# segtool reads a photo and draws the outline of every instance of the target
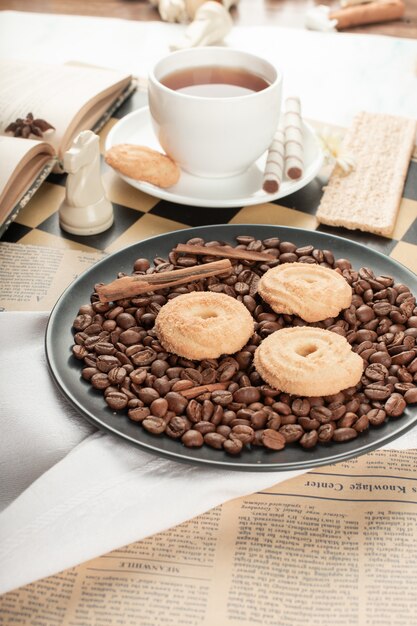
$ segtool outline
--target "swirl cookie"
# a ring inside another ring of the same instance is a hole
[[[258,287],[258,291],[261,296],[271,307],[275,312],[286,314],[295,314],[308,322],[316,322],[331,317],[337,316],[341,310],[349,307],[352,299],[352,290],[346,280],[335,270],[317,265],[302,263],[286,263],[270,269],[261,277]]]
[[[247,342],[254,331],[254,321],[250,313],[242,303],[235,299],[222,293],[208,292],[192,292],[175,297],[162,307],[156,318],[155,327],[158,338],[163,347],[168,351],[191,360],[200,360],[208,358],[217,358],[224,354],[232,354],[240,350]]]
[[[257,371],[268,384],[277,389],[286,393],[304,396],[323,396],[335,394],[342,390],[355,385],[360,381],[363,370],[363,359],[357,354],[353,352],[350,345],[344,337],[327,330],[310,327],[293,327],[279,330],[267,337],[255,351],[254,364]]]
[[[162,188],[169,187],[177,183],[180,177],[180,168],[170,157],[148,147],[130,144],[117,144],[106,151],[105,156],[106,163],[119,172],[133,179],[148,182]]]

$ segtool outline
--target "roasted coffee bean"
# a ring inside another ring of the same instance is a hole
[[[236,438],[240,440],[245,445],[250,444],[254,437],[254,430],[250,426],[242,425],[237,425],[232,427],[232,431],[230,437]]]
[[[384,407],[387,415],[391,417],[397,417],[401,415],[404,411],[406,407],[406,401],[403,396],[397,393],[393,393],[386,401]]]
[[[138,391],[138,395],[139,399],[143,401],[145,405],[150,405],[153,401],[158,399],[159,395],[157,391],[151,387],[144,387]]]
[[[166,399],[162,398],[158,398],[153,401],[150,406],[151,414],[157,417],[159,417],[163,418],[166,414],[168,410],[168,403]]]
[[[217,390],[212,392],[211,398],[214,403],[222,406],[223,407],[227,406],[233,399],[233,394],[230,392],[226,390]]]
[[[372,383],[365,388],[364,392],[367,397],[372,400],[383,400],[387,399],[390,395],[391,391],[389,385],[384,385],[380,383]]]
[[[238,454],[242,451],[243,445],[242,441],[236,438],[230,439],[231,438],[227,439],[223,442],[223,449],[229,454],[234,455]]]
[[[292,402],[291,409],[294,414],[299,417],[302,416],[308,416],[311,407],[309,401],[306,399],[298,398]]]
[[[404,395],[404,398],[407,404],[412,404],[417,402],[417,387],[415,387],[407,390]]]
[[[120,361],[114,356],[106,355],[101,355],[97,357],[96,366],[99,371],[107,373],[111,370],[116,367],[120,367],[121,365]]]
[[[126,377],[127,375],[127,370],[123,367],[117,366],[113,368],[108,372],[108,377],[111,384],[117,385],[122,383]]]
[[[82,345],[77,345],[72,346],[72,352],[74,357],[79,360],[83,360],[88,355],[88,351],[86,347]]]
[[[126,408],[128,402],[128,398],[124,393],[117,391],[113,391],[105,396],[105,400],[108,405],[112,410],[117,411],[122,410]]]
[[[377,363],[370,364],[365,370],[365,376],[370,380],[375,382],[379,382],[383,381],[388,377],[389,373],[387,368],[381,363]]]
[[[368,429],[369,427],[369,420],[367,416],[368,415],[363,415],[354,423],[353,428],[359,433],[364,431]]]
[[[157,417],[151,415],[142,421],[142,426],[149,432],[153,434],[159,434],[163,433],[166,427],[166,423],[163,418]]]
[[[261,397],[261,393],[257,388],[250,386],[245,386],[247,387],[242,387],[233,394],[233,400],[236,402],[241,402],[245,404],[250,404],[250,403],[259,401]]]
[[[268,419],[268,414],[266,411],[262,410],[256,410],[252,415],[250,419],[250,423],[252,428],[256,430],[260,429],[261,428],[265,428],[266,423]]]
[[[332,412],[330,409],[323,406],[318,407],[313,407],[310,412],[310,417],[313,421],[319,424],[317,425],[327,423],[331,421],[333,416]]]
[[[370,306],[364,304],[357,308],[356,312],[356,316],[358,320],[362,323],[366,323],[374,319],[375,315],[374,311],[373,310]]]
[[[339,442],[349,441],[350,440],[356,438],[358,434],[356,430],[353,428],[336,428],[336,429],[333,434],[333,440]]]
[[[182,435],[181,440],[184,445],[190,448],[200,447],[204,444],[204,439],[202,434],[195,429],[188,430]]]
[[[180,394],[176,392],[168,392],[165,397],[168,403],[168,408],[176,414],[181,415],[187,406],[188,402],[186,398]]]
[[[201,404],[194,399],[191,399],[188,404],[186,408],[186,414],[190,421],[194,423],[201,421],[202,417],[202,408]]]
[[[107,374],[99,372],[100,373],[95,374],[91,377],[90,381],[92,385],[95,389],[102,390],[106,389],[110,384]]]
[[[189,380],[179,380],[174,382],[174,380],[170,382],[172,383],[171,390],[175,392],[181,392],[185,390],[189,389],[195,386],[193,382]]]
[[[279,432],[284,436],[287,443],[292,443],[299,440],[303,436],[304,432],[303,428],[298,424],[287,424],[279,428]]]
[[[204,442],[211,447],[217,449],[222,449],[223,445],[226,440],[224,436],[217,432],[209,432],[204,435]]]
[[[92,377],[93,376],[98,373],[98,372],[97,368],[93,367],[87,367],[82,369],[82,378],[85,380],[89,381]]]
[[[193,423],[193,429],[196,430],[202,434],[205,435],[205,434],[215,432],[216,428],[216,427],[212,422],[208,421],[203,421],[202,419],[202,421],[195,423]]]
[[[352,426],[357,421],[358,417],[359,416],[355,413],[350,412],[346,412],[344,416],[337,421],[337,424],[338,428],[348,428]]]
[[[324,424],[320,426],[317,432],[318,432],[318,439],[319,441],[324,443],[329,441],[333,438],[333,434],[335,430],[335,426],[333,422],[325,424]]]
[[[262,431],[262,442],[265,447],[269,449],[276,450],[280,450],[284,448],[286,443],[286,440],[283,434],[271,429],[266,429]]]
[[[281,401],[277,401],[279,402],[275,402],[272,406],[273,410],[282,415],[290,415],[291,413],[291,407],[287,404]]]
[[[304,434],[299,441],[300,445],[304,448],[306,449],[310,449],[316,446],[318,442],[318,431],[314,430]]]
[[[297,423],[297,416],[293,415],[294,414],[290,414],[288,415],[281,415],[281,423],[282,425],[293,424]]]
[[[346,411],[346,405],[341,402],[332,402],[332,403],[328,405],[328,408],[331,412],[332,417],[330,418],[334,421],[336,421],[340,419],[345,415]],[[329,423],[325,421],[324,423]]]
[[[392,357],[392,364],[397,365],[406,365],[411,362],[412,362],[416,355],[416,351],[412,350],[407,350],[409,351],[403,351],[400,353],[393,356]]]
[[[137,407],[133,408],[128,411],[128,415],[131,420],[137,422],[143,422],[143,420],[150,416],[150,412],[149,408],[145,407]]]

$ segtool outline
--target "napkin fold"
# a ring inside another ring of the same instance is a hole
[[[0,441],[1,503],[3,510],[0,516],[0,594],[58,572],[176,525],[231,499],[261,490],[303,472],[246,473],[182,464],[149,454],[116,437],[94,430],[69,404],[55,386],[49,374],[44,353],[44,338],[48,313],[2,312],[0,316],[0,369],[1,437]]]
[[[63,570],[174,526],[231,499],[261,490],[302,473],[302,471],[261,473],[232,471],[182,464],[147,453],[114,436],[95,430],[68,403],[55,386],[48,372],[44,350],[44,338],[48,313],[2,312],[0,316],[0,369],[1,438],[0,443],[1,501],[3,510],[0,514],[0,594]],[[390,445],[396,448],[417,447],[417,428]]]

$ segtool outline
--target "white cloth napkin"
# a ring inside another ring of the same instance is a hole
[[[178,463],[148,454],[113,436],[96,431],[77,414],[56,389],[48,373],[44,352],[44,336],[48,313],[0,313],[0,386],[1,430],[0,448],[1,502],[4,509],[0,516],[0,594],[70,567],[178,524],[231,499],[266,488],[303,472],[248,473],[205,468]],[[416,429],[392,444],[397,448],[417,447]]]

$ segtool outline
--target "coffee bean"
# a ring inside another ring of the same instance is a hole
[[[292,443],[299,440],[303,436],[304,432],[303,428],[298,424],[287,424],[279,428],[279,432],[284,436],[287,443]]]
[[[372,383],[365,388],[364,392],[367,397],[372,400],[384,400],[390,396],[391,391],[389,385],[384,385],[380,383]]]
[[[335,430],[335,428],[334,423],[328,423],[320,426],[317,432],[318,432],[318,439],[319,441],[324,443],[329,441],[333,438],[333,434]]]
[[[164,418],[156,417],[151,415],[142,421],[142,426],[149,432],[153,434],[160,434],[164,432],[166,425]]]
[[[153,401],[158,399],[159,395],[157,391],[151,387],[144,387],[138,391],[138,395],[139,399],[143,401],[145,405],[150,405]]]
[[[226,390],[217,390],[212,392],[212,394],[211,398],[214,403],[223,406],[223,407],[228,405],[233,399],[233,394],[230,392]]]
[[[406,401],[403,396],[397,393],[393,393],[388,399],[385,404],[384,407],[387,415],[391,417],[397,417],[401,415],[404,411],[406,407]]]
[[[370,410],[367,416],[370,424],[374,426],[378,426],[385,422],[386,417],[386,413],[384,410],[375,408]]]
[[[319,424],[323,424],[327,423],[331,421],[333,417],[332,411],[330,409],[323,406],[318,407],[313,407],[310,412],[310,418]]]
[[[216,427],[212,422],[208,421],[203,421],[203,420],[193,424],[193,429],[196,430],[202,434],[205,435],[205,434],[214,432],[216,429]]]
[[[387,368],[381,363],[376,363],[369,365],[365,370],[365,376],[370,380],[376,382],[382,382],[388,377],[389,373]]]
[[[128,400],[127,396],[123,393],[118,391],[113,391],[105,396],[105,399],[109,407],[113,410],[117,411],[125,409],[127,405]]]
[[[261,397],[260,391],[256,388],[251,386],[242,387],[233,394],[233,400],[236,402],[241,402],[245,404],[250,404],[250,403],[259,401]]]
[[[181,438],[182,443],[187,447],[193,448],[202,446],[204,442],[204,439],[202,434],[196,430],[190,429],[183,434]]]
[[[405,392],[404,397],[405,400],[407,404],[412,404],[417,402],[417,387],[413,387],[415,388],[411,388]]]
[[[276,450],[280,450],[284,448],[286,443],[286,440],[283,434],[274,430],[270,429],[266,429],[262,431],[262,441],[264,446],[269,449]]]
[[[338,428],[334,431],[333,436],[333,440],[340,442],[348,441],[355,438],[358,434],[356,430],[353,428]]]
[[[315,447],[318,441],[318,432],[315,430],[308,432],[303,435],[300,440],[300,444],[303,448],[308,449]]]
[[[254,430],[250,426],[242,425],[237,425],[232,427],[232,431],[231,435],[240,440],[244,445],[251,443],[254,437]]]
[[[363,432],[369,428],[369,420],[367,416],[368,415],[362,415],[354,424],[353,428],[358,432]]]
[[[186,408],[186,414],[190,421],[194,423],[201,421],[202,417],[202,408],[201,404],[194,399],[191,399],[188,404]]]
[[[302,416],[308,416],[308,415],[310,411],[310,404],[308,400],[306,399],[298,398],[292,402],[291,409],[294,414],[299,417]]]
[[[165,397],[168,403],[168,408],[176,414],[179,415],[184,411],[187,406],[188,402],[186,398],[180,394],[176,392],[168,392]]]
[[[211,447],[217,449],[222,449],[223,445],[226,440],[224,436],[217,432],[209,432],[204,435],[204,442]]]
[[[226,439],[223,443],[223,449],[228,453],[234,455],[238,454],[242,451],[243,445],[242,441],[239,439],[235,438],[233,439]]]

